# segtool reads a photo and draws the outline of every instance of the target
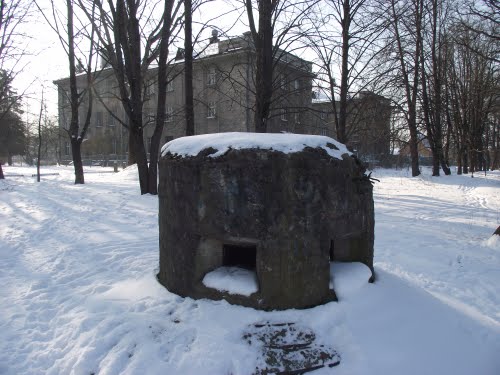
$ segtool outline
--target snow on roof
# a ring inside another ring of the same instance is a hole
[[[175,139],[167,143],[162,147],[161,153],[162,157],[169,153],[182,156],[195,156],[205,149],[212,148],[218,151],[208,156],[216,158],[223,155],[230,149],[252,149],[252,148],[273,150],[285,153],[293,153],[300,152],[307,147],[324,149],[331,157],[342,160],[342,154],[352,155],[345,145],[327,136],[281,133],[260,133],[230,132],[228,133],[220,133],[189,136]]]

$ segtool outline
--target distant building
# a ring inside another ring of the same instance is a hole
[[[193,79],[195,134],[237,131],[242,132],[254,132],[255,79],[255,49],[249,33],[222,41],[213,33],[208,46],[195,57],[193,64]],[[326,135],[336,138],[331,103],[312,101],[312,63],[280,50],[280,55],[273,79],[273,95],[270,118],[268,122],[268,132],[284,132]],[[122,123],[128,121],[118,96],[117,82],[111,69],[104,66],[102,70],[95,73],[92,89],[94,93],[91,123],[82,148],[83,158],[103,161],[116,160],[125,160],[128,149],[128,134]],[[387,99],[366,91],[350,101],[348,111],[348,126],[349,146],[359,154],[374,155],[389,153],[389,127],[390,107]],[[166,115],[161,144],[185,135],[184,98],[183,50],[179,49],[173,62],[169,67],[166,107]],[[144,82],[143,99],[144,143],[149,154],[155,123],[157,95],[156,68],[151,68]],[[69,93],[69,77],[53,82],[58,86],[59,100],[59,125],[61,129],[68,129],[70,120]],[[70,141],[63,137],[61,147],[61,160],[71,161]],[[84,121],[88,106],[85,95],[80,110],[80,123]],[[80,90],[86,87],[86,75],[79,75],[77,79]]]
[[[364,91],[359,93],[356,97],[348,99],[346,133],[348,141],[346,145],[364,160],[378,160],[390,154],[390,124],[392,108],[388,99],[369,91]],[[337,139],[334,111],[334,107],[331,101],[319,100],[312,101],[311,122],[311,126],[312,134],[323,134]],[[339,109],[339,104],[335,103],[337,113]]]
[[[216,35],[212,36],[210,45],[194,59],[193,74],[195,134],[235,131],[246,132],[254,132],[253,111],[255,96],[255,52],[249,33],[240,37],[219,41]],[[275,69],[273,100],[268,128],[269,133],[282,131],[303,133],[308,122],[307,118],[310,107],[313,76],[311,63],[286,52],[282,51],[280,61]],[[127,121],[122,105],[117,96],[117,86],[113,73],[109,68],[95,73],[94,91],[96,98],[93,104],[91,125],[82,149],[84,153],[95,155],[100,154],[109,159],[118,159],[126,153],[128,137],[120,121]],[[166,105],[166,118],[162,137],[164,142],[185,135],[184,100],[183,51],[179,50],[175,62],[170,66]],[[157,97],[156,67],[149,71],[150,80],[145,79],[143,112],[144,128],[144,138],[148,153],[154,128]],[[65,78],[54,82],[58,86],[59,96],[59,127],[69,128],[70,110],[68,101],[69,79]],[[78,87],[85,87],[85,76],[78,76]],[[62,147],[64,155],[70,156],[69,142]],[[84,104],[80,109],[81,122],[88,107]]]

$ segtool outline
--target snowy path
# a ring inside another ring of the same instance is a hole
[[[319,370],[314,374],[496,374],[500,365],[500,248],[486,246],[484,242],[500,222],[500,174],[491,174],[487,177],[407,178],[405,172],[377,171],[373,175],[382,181],[375,185],[376,219],[375,265],[379,280],[374,284],[336,281],[341,301],[310,309],[279,312],[263,312],[214,301],[183,299],[167,291],[155,281],[158,257],[157,197],[139,196],[133,170],[117,174],[87,174],[85,186],[73,186],[70,170],[59,168],[60,176],[48,177],[39,185],[30,178],[14,178],[0,182],[0,277],[2,305],[0,309],[0,374],[251,374],[258,360],[257,353],[240,338],[247,325],[261,321],[293,321],[314,329],[319,341],[333,346],[343,357],[337,368]]]
[[[474,178],[467,176],[431,177],[427,176],[411,179],[398,176],[387,177],[375,187],[376,217],[376,267],[386,270],[419,286],[451,304],[455,304],[466,312],[486,321],[500,324],[500,287],[498,283],[500,276],[500,251],[485,246],[484,241],[492,234],[500,220],[500,179],[497,173],[487,178],[476,174]],[[403,234],[399,228],[404,228]]]

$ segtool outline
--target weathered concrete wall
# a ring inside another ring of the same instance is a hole
[[[373,270],[373,232],[374,228],[372,186],[364,174],[364,170],[354,158],[345,155],[343,160],[332,158],[322,149],[305,148],[302,152],[289,154],[268,150],[251,149],[230,151],[218,158],[207,157],[211,150],[205,150],[195,157],[180,157],[168,154],[160,160],[159,211],[160,239],[160,271],[158,276],[161,283],[174,293],[195,298],[224,298],[231,302],[264,309],[302,308],[317,305],[335,299],[335,294],[329,288],[329,261],[333,242],[333,260],[363,262]],[[205,274],[222,265],[222,244],[256,245],[256,270],[260,290],[249,297],[230,295],[205,287],[201,282]]]

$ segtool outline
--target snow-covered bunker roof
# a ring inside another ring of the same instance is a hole
[[[169,142],[162,147],[162,157],[168,153],[181,156],[196,156],[203,150],[210,148],[215,150],[209,157],[217,157],[223,155],[230,149],[240,150],[243,149],[257,149],[272,150],[287,153],[292,153],[301,152],[306,147],[323,149],[333,158],[341,159],[344,154],[351,155],[346,146],[330,137],[317,135],[292,134],[288,133],[259,133],[230,132],[226,133],[207,134],[178,138]]]

